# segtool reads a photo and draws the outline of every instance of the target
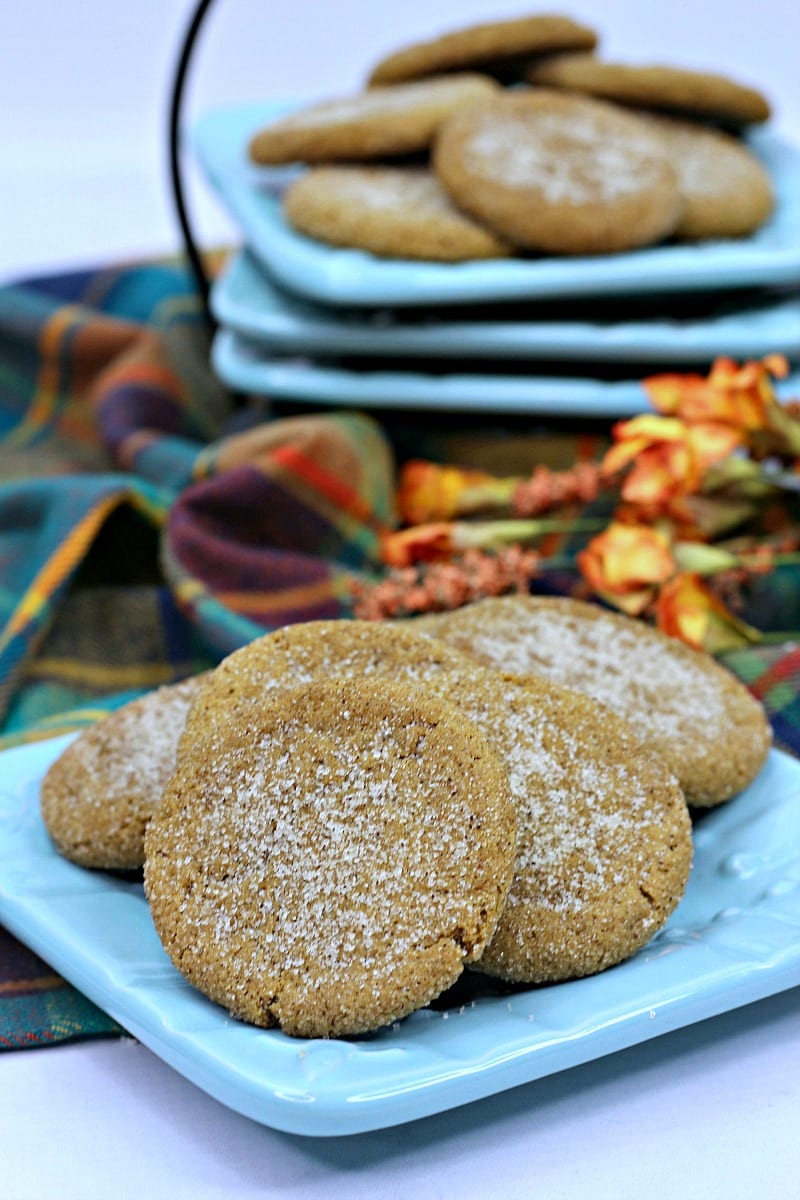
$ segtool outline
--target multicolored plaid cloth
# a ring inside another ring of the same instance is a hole
[[[208,331],[188,273],[181,263],[151,263],[37,279],[0,290],[0,748],[81,727],[106,710],[153,687],[204,669],[264,630],[302,619],[348,615],[349,581],[365,569],[377,569],[380,533],[392,524],[396,461],[408,452],[514,472],[529,470],[538,459],[562,466],[573,460],[578,442],[602,444],[603,426],[539,431],[517,421],[507,426],[383,413],[380,424],[364,414],[339,411],[282,413],[262,400],[230,397],[208,369]],[[0,929],[0,1048],[18,1048],[122,1031],[7,933]],[[781,745],[800,750],[800,646],[773,645],[731,654],[729,664],[766,703]],[[783,574],[764,579],[754,600],[770,628],[800,627],[799,579]]]

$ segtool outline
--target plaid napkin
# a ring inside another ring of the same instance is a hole
[[[542,431],[519,419],[504,423],[383,413],[380,423],[360,413],[281,411],[262,400],[231,397],[208,370],[208,335],[188,272],[181,263],[150,263],[36,279],[0,291],[0,747],[82,727],[109,709],[151,688],[203,670],[262,631],[297,620],[348,615],[349,583],[355,575],[377,565],[380,532],[393,524],[395,462],[410,453],[512,473],[528,471],[537,460],[560,467],[604,444],[604,422]],[[13,1048],[121,1032],[117,1026],[9,935],[0,929],[0,1047]],[[800,647],[774,645],[730,654],[727,662],[766,704],[781,745],[800,749]],[[754,602],[775,628],[795,628],[800,607],[797,576],[766,577]]]

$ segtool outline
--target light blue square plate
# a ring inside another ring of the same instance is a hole
[[[239,226],[252,253],[283,287],[328,305],[404,306],[484,301],[724,289],[791,284],[800,281],[800,151],[765,130],[754,133],[749,142],[772,176],[777,206],[771,220],[748,239],[657,246],[633,252],[595,257],[494,260],[456,264],[439,264],[381,259],[360,251],[333,248],[295,233],[282,218],[279,190],[293,171],[261,169],[248,162],[247,145],[253,132],[292,106],[272,103],[242,105],[214,110],[195,123],[192,140],[196,156],[210,183]]]
[[[486,991],[444,1010],[426,1009],[374,1035],[346,1040],[298,1040],[237,1022],[192,989],[172,967],[155,932],[141,885],[72,865],[56,854],[39,816],[39,787],[43,774],[70,739],[64,738],[6,751],[0,759],[0,921],[159,1056],[222,1103],[266,1125],[305,1135],[341,1135],[394,1125],[457,1106],[577,1065],[800,984],[800,762],[773,750],[759,778],[735,800],[706,814],[695,828],[695,862],[686,894],[666,927],[631,960],[599,975],[570,983],[502,993],[489,982]]]
[[[609,380],[544,376],[533,373],[498,374],[436,373],[415,371],[411,360],[408,369],[382,370],[357,370],[303,359],[291,360],[275,358],[258,345],[233,333],[230,329],[220,330],[213,339],[211,362],[221,381],[236,391],[265,396],[274,400],[357,408],[416,410],[431,414],[448,412],[565,417],[614,418],[630,416],[651,408],[640,379]],[[800,397],[800,373],[779,381],[776,390],[781,398]]]
[[[596,304],[596,316],[583,320],[502,319],[498,313],[479,319],[468,311],[461,314],[426,309],[423,316],[410,320],[408,310],[335,310],[316,305],[276,287],[251,253],[234,254],[211,289],[211,309],[220,324],[275,355],[409,357],[577,361],[708,365],[716,356],[725,355],[742,360],[779,352],[800,360],[800,295],[760,297],[737,309],[719,299],[717,310],[703,317],[665,315],[637,320],[616,318],[605,311],[602,299]]]

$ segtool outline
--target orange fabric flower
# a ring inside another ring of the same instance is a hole
[[[675,570],[675,563],[671,553],[670,540],[666,534],[655,528],[612,521],[604,532],[591,540],[585,549],[577,555],[578,567],[594,592],[629,615],[638,615],[650,604],[662,584],[671,577]]]
[[[509,518],[501,520],[433,522],[383,534],[381,541],[381,558],[384,564],[396,567],[408,566],[417,562],[445,561],[470,549],[496,550],[516,543],[522,545],[551,534],[584,532],[597,529],[602,523],[599,518],[573,519],[564,518],[522,519]]]
[[[534,516],[554,508],[577,502],[584,504],[592,502],[598,494],[601,480],[599,464],[580,460],[568,469],[555,470],[538,463],[527,477],[498,477],[481,470],[411,459],[401,468],[397,497],[398,512],[402,523],[408,525],[447,520],[492,511],[509,511],[519,518]]]
[[[613,475],[634,464],[622,483],[621,494],[626,502],[647,506],[658,506],[699,490],[709,467],[727,457],[740,443],[738,433],[721,425],[709,424],[688,425],[680,419],[645,414],[615,425],[613,431],[615,442],[604,456],[603,469],[607,475]]]
[[[771,377],[784,378],[788,372],[787,359],[781,355],[770,355],[759,361],[751,361],[740,366],[727,357],[717,358],[707,378],[693,374],[665,374],[644,379],[644,387],[653,405],[660,414],[678,417],[689,424],[708,423],[721,424],[740,431],[742,441],[746,441],[749,433],[770,427],[773,411],[778,405]]]
[[[482,470],[439,464],[422,460],[411,460],[402,466],[397,495],[398,511],[403,524],[419,524],[432,521],[445,521],[457,516],[478,512],[484,508],[508,504],[517,480],[497,478]]]
[[[454,540],[452,522],[435,522],[385,534],[381,542],[381,559],[385,564],[395,567],[405,567],[421,561],[439,561],[448,559],[456,553],[457,547]]]
[[[661,587],[655,606],[656,624],[662,631],[683,641],[693,647],[714,654],[745,645],[758,638],[757,632],[732,614],[697,573],[684,572],[676,575]]]

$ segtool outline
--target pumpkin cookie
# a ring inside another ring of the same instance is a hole
[[[387,678],[421,686],[455,704],[484,734],[508,772],[519,835],[511,891],[493,937],[476,966],[505,979],[530,982],[571,978],[599,971],[630,956],[656,934],[684,891],[691,860],[690,826],[685,802],[677,783],[663,763],[640,743],[627,724],[587,697],[538,679],[522,680],[479,666],[457,650],[399,625],[354,621],[316,621],[276,631],[229,655],[207,679],[192,708],[178,754],[214,759],[216,741],[231,721],[255,737],[262,705],[296,680],[310,683],[336,675],[364,680]]]
[[[694,240],[709,238],[732,238],[745,236],[755,231],[769,218],[774,205],[774,196],[769,176],[757,157],[743,142],[719,130],[665,116],[642,116],[661,139],[678,176],[678,185],[683,201],[682,215],[674,232],[675,237]]]
[[[544,89],[508,93],[455,114],[444,123],[436,139],[433,162],[438,179],[456,204],[503,237],[524,248],[557,254],[590,254],[615,252],[653,243],[674,231],[682,209],[675,173],[658,137],[634,116],[610,105]]]
[[[456,208],[430,171],[423,168],[360,167],[335,166],[314,168],[292,184],[285,193],[283,203],[286,219],[299,232],[321,241],[338,246],[362,249],[379,256],[445,262],[504,257],[511,253],[510,245]]]
[[[443,34],[433,39],[412,44],[385,57],[373,69],[369,77],[369,84],[395,83],[449,71],[476,68],[506,77],[520,74],[522,64],[535,55],[570,50],[592,50],[597,44],[597,35],[593,30],[564,16],[556,15],[535,15],[527,17],[474,25]]]
[[[463,74],[393,87],[378,88],[341,99],[328,101],[295,111],[273,122],[256,133],[249,143],[249,157],[258,164],[282,164],[296,161],[314,163],[342,160],[360,160],[406,154],[427,149],[438,127],[446,117],[463,105],[487,98],[498,90],[497,83],[486,75]]]
[[[505,773],[484,737],[451,705],[411,685],[338,679],[291,687],[269,696],[246,720],[231,717],[218,729],[211,753],[206,742],[184,753],[147,832],[145,887],[155,925],[170,958],[191,983],[238,1018],[299,1036],[344,1036],[376,1029],[425,1005],[458,978],[465,963],[479,956],[493,932],[511,880],[516,827]]]
[[[625,718],[638,735],[661,755],[680,782],[690,805],[713,806],[731,798],[754,779],[762,767],[771,742],[771,732],[761,705],[734,676],[710,657],[640,622],[589,603],[567,599],[530,596],[511,596],[483,600],[454,612],[427,616],[414,621],[414,629],[445,641],[487,665],[520,674],[541,676],[588,694]]]
[[[47,829],[59,852],[81,866],[105,869],[137,869],[144,864],[144,830],[174,766],[177,745],[189,706],[203,679],[199,676],[174,685],[163,687],[118,709],[93,726],[81,732],[49,768],[41,787],[41,813]]]
[[[658,65],[629,65],[604,61],[589,54],[564,54],[530,64],[525,75],[527,81],[537,86],[557,87],[601,98],[635,108],[662,110],[737,127],[765,121],[770,117],[769,101],[758,91],[718,74]]]

